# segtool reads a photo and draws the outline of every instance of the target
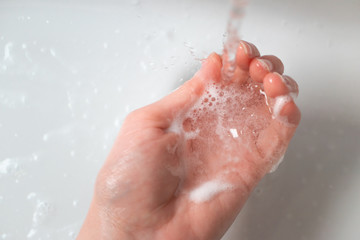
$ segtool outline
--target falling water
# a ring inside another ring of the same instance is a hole
[[[241,39],[239,34],[240,30],[241,23],[244,15],[244,9],[247,2],[243,0],[231,0],[231,8],[229,20],[228,20],[226,36],[224,44],[223,64],[222,75],[223,79],[230,81],[233,77],[236,67],[236,54],[237,48]]]

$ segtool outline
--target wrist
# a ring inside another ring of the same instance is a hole
[[[78,235],[77,240],[126,240],[130,240],[134,239],[132,236],[124,231],[120,224],[116,224],[118,223],[112,219],[111,210],[107,211],[103,208],[94,203],[93,201],[90,207],[87,215]]]

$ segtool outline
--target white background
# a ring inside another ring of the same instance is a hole
[[[220,53],[230,5],[224,0],[171,1],[159,0],[53,1],[0,0],[0,239],[74,239],[87,212],[96,175],[110,148],[123,119],[129,111],[152,102],[167,94],[193,75],[200,65],[200,60],[213,51]],[[242,212],[224,239],[256,240],[260,239],[273,240],[337,239],[358,240],[360,236],[360,109],[360,46],[360,1],[310,0],[297,1],[279,0],[251,0],[249,4],[241,33],[244,39],[255,43],[263,54],[275,54],[285,62],[285,72],[297,80],[301,90],[298,102],[303,115],[301,124],[278,171],[265,177],[256,189]]]

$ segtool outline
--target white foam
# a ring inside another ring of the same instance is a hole
[[[273,107],[273,118],[275,118],[279,117],[280,113],[280,112],[286,103],[290,102],[292,99],[292,97],[288,95],[283,95],[275,98],[275,103]]]
[[[37,227],[45,222],[48,218],[50,214],[53,210],[53,207],[49,202],[43,201],[38,200],[34,211],[32,221],[33,219],[33,227]]]
[[[234,128],[230,129],[230,133],[232,134],[233,138],[238,138],[239,136],[237,130],[238,129],[232,129]]]
[[[186,132],[184,135],[185,139],[194,139],[199,135],[200,131],[201,130],[197,129],[194,131],[190,132]]]
[[[18,163],[13,159],[8,158],[0,162],[0,176],[2,175],[11,174],[16,171],[18,167]]]
[[[168,132],[172,132],[177,134],[181,134],[182,130],[182,124],[183,118],[179,116],[175,118],[169,127],[166,131]]]
[[[176,116],[169,127],[166,131],[168,132],[172,132],[182,136],[187,140],[196,138],[199,134],[200,133],[200,129],[198,129],[198,128],[193,131],[189,131],[185,132],[183,128],[183,123],[185,118],[189,117],[192,119],[194,118],[193,114],[189,114],[189,113],[184,114],[180,113],[177,117]]]
[[[266,117],[259,116],[258,111],[258,107],[264,105],[264,97],[269,101],[274,99],[267,99],[264,91],[262,91],[259,85],[249,80],[249,84],[242,86],[235,84],[218,84],[217,82],[209,80],[202,95],[193,105],[190,109],[186,109],[174,118],[170,126],[166,131],[169,132],[174,132],[182,136],[185,140],[194,138],[199,140],[195,150],[207,150],[206,146],[202,149],[201,144],[208,142],[211,144],[222,144],[224,153],[224,165],[227,162],[239,162],[243,157],[241,152],[238,156],[233,156],[232,149],[234,138],[245,148],[252,152],[249,142],[258,137],[258,132],[265,128],[270,122],[270,114]],[[188,197],[191,202],[199,203],[208,201],[223,191],[234,188],[229,183],[225,183],[218,180],[212,180],[203,183],[190,191]],[[198,158],[197,152],[190,151],[188,155],[184,155],[190,163],[197,162]],[[184,167],[182,176],[186,176],[188,170],[193,166],[190,164]],[[178,191],[182,191],[180,186]],[[178,174],[177,170],[173,172]],[[273,105],[273,102],[268,103]]]
[[[260,94],[264,96],[265,100],[267,106],[269,106],[269,103],[267,95],[265,92],[266,91],[260,90],[260,92],[259,90]],[[269,110],[271,110],[270,108]]]
[[[292,99],[295,100],[297,98],[298,94],[297,92],[290,92],[289,94]]]
[[[4,56],[3,60],[6,61],[13,62],[13,56],[11,54],[12,49],[14,45],[12,42],[9,42],[5,45],[4,50]]]
[[[217,180],[213,180],[206,182],[201,185],[192,191],[189,196],[190,200],[196,203],[200,203],[205,202],[210,200],[219,193],[232,188],[232,185],[228,183],[221,182]]]

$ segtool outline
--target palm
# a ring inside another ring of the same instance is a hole
[[[223,82],[220,77],[221,60],[213,56],[212,62],[206,64],[195,77],[176,92],[160,101],[135,112],[127,118],[111,153],[98,178],[97,190],[98,202],[108,205],[112,210],[113,219],[120,225],[126,225],[128,230],[136,233],[137,229],[142,229],[136,235],[148,236],[154,240],[155,236],[165,239],[217,239],[226,231],[246,200],[252,188],[271,166],[284,152],[297,125],[285,125],[276,119],[273,119],[265,100],[262,83],[258,83],[248,77],[252,74],[246,69],[239,69],[236,82]],[[218,191],[210,196],[202,196],[194,192],[200,185],[213,180],[225,183],[229,191]],[[293,102],[288,107],[286,114],[292,115],[298,111]]]

